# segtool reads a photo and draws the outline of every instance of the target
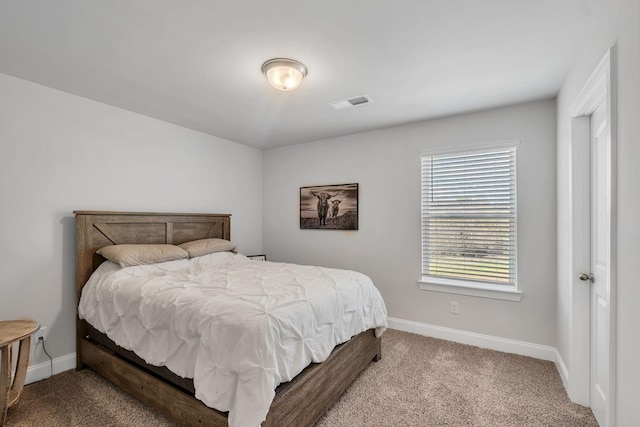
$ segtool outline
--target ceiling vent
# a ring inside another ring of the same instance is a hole
[[[374,101],[366,94],[361,94],[345,99],[328,102],[326,104],[337,110],[349,109],[359,107],[372,103]]]

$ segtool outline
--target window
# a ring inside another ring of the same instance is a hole
[[[482,289],[493,291],[517,292],[516,274],[516,148],[514,143],[507,146],[462,152],[438,154],[425,154],[421,156],[422,211],[422,283]]]

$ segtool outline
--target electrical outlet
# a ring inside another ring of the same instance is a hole
[[[40,328],[33,336],[34,342],[36,345],[40,342],[40,338],[42,338],[43,341],[46,341],[47,329],[46,327],[40,327]]]
[[[459,313],[458,306],[458,302],[454,301],[451,301],[450,304],[450,312],[453,314],[457,314]]]

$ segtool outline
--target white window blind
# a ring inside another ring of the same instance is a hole
[[[422,278],[451,280],[516,287],[516,147],[509,147],[463,153],[421,156],[422,198]]]

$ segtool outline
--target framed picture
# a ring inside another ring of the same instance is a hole
[[[265,254],[262,254],[258,255],[249,255],[246,257],[253,260],[262,261],[266,261],[266,256]]]
[[[307,229],[358,230],[358,183],[351,184],[327,185],[322,186],[300,187],[300,229]]]

